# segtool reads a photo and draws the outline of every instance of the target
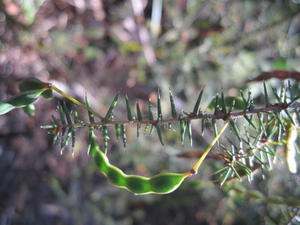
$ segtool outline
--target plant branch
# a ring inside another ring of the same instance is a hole
[[[95,127],[105,125],[109,125],[124,124],[122,125],[131,124],[140,124],[158,126],[164,124],[174,123],[180,121],[189,121],[193,120],[204,119],[227,120],[228,118],[233,119],[245,116],[260,114],[270,114],[283,111],[289,109],[296,109],[300,108],[300,103],[289,104],[287,103],[275,103],[277,104],[272,104],[265,107],[259,108],[249,111],[239,111],[227,113],[222,112],[214,113],[201,113],[197,115],[192,113],[188,115],[184,116],[180,118],[167,118],[159,120],[148,120],[150,119],[139,120],[135,119],[131,120],[102,120],[98,122],[84,123],[62,124],[58,127],[85,127],[83,126],[91,127]],[[103,118],[97,113],[92,110],[85,105],[81,103],[82,104],[76,104],[81,106],[88,110],[88,111],[92,113],[101,119]],[[73,102],[76,99],[71,100],[70,98],[67,98]],[[43,127],[46,128],[54,128],[52,127]]]

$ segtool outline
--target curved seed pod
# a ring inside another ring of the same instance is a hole
[[[152,190],[153,193],[162,194],[166,194],[171,192],[177,189],[181,184],[187,176],[186,173],[182,174],[183,173],[161,173],[151,178],[150,181],[151,186]]]
[[[183,173],[171,173],[169,172],[161,173],[152,177],[146,177],[135,175],[127,175],[120,169],[112,165],[109,161],[106,155],[100,150],[99,145],[96,139],[96,137],[93,132],[90,140],[89,151],[93,156],[93,157],[98,168],[107,178],[111,183],[121,188],[127,189],[129,191],[135,194],[166,194],[172,192],[178,188],[184,180],[184,179],[197,172],[204,159],[208,153],[224,131],[228,124],[228,120],[220,131],[202,155],[194,165],[190,171]]]
[[[191,174],[189,173],[162,173],[150,178],[136,175],[127,175],[120,169],[112,165],[109,161],[107,157],[99,148],[95,135],[93,133],[92,142],[90,146],[90,151],[93,157],[98,168],[108,179],[111,183],[119,187],[124,188],[135,194],[148,194],[152,193],[161,194],[166,194],[171,192],[178,188],[185,178]]]
[[[128,175],[126,178],[126,186],[123,187],[130,191],[136,194],[147,194],[154,193],[152,190],[151,186],[149,182],[149,178],[135,175]]]

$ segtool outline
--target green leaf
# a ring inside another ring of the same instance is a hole
[[[103,145],[105,154],[107,154],[108,148],[108,143],[109,137],[108,130],[107,126],[102,126],[102,131]]]
[[[256,127],[251,120],[252,120],[252,117],[249,118],[247,115],[244,115],[244,117],[251,126],[256,130]]]
[[[164,145],[163,138],[162,139],[162,134],[161,130],[159,126],[155,126],[155,127],[157,131],[158,136],[161,144]]]
[[[40,90],[41,90],[48,87],[49,85],[50,84],[41,81],[35,78],[28,78],[26,79],[20,83],[19,88],[21,92],[33,91]]]
[[[125,99],[126,103],[127,115],[129,121],[132,121],[133,119],[131,110],[129,100],[127,95],[126,94]]]
[[[137,117],[138,121],[142,121],[142,114],[138,103],[136,103]],[[137,136],[139,139],[140,130],[141,126],[140,123],[137,123]]]
[[[226,105],[223,91],[221,94],[221,100],[222,106],[221,104],[222,107],[221,108],[223,113],[226,113]],[[230,111],[231,112],[234,108],[235,104],[235,100],[233,100],[231,105],[230,106],[229,112]]]
[[[117,105],[119,96],[119,94],[117,94],[114,98],[106,114],[104,119],[105,121],[110,120],[112,119],[113,115],[113,111]]]
[[[177,118],[177,114],[174,100],[171,90],[169,90],[170,101],[171,105],[172,115],[173,118]]]
[[[180,131],[181,143],[184,144],[185,136],[185,134],[187,126],[186,121],[182,120],[180,120]]]
[[[42,94],[43,90],[38,90],[34,91],[30,91],[19,94],[9,99],[2,101],[0,101],[0,115],[6,114],[7,113],[14,109],[18,108],[22,108],[27,106],[31,104],[36,101],[41,94]]]
[[[264,92],[265,104],[267,108],[269,105],[269,99],[267,90],[265,82],[263,84],[264,90]]]
[[[124,125],[125,124],[121,124],[121,134],[124,148],[126,148],[127,144],[127,142],[126,129]]]
[[[120,139],[121,135],[121,125],[119,124],[115,124],[115,128],[116,136],[117,139]]]
[[[187,126],[187,131],[190,143],[190,146],[194,145],[193,144],[192,133],[192,129],[191,122],[189,121],[186,122]]]
[[[193,114],[196,115],[198,115],[200,109],[200,105],[204,90],[205,89],[202,89],[199,94],[195,105],[193,110]]]
[[[241,141],[240,133],[238,128],[237,128],[235,120],[230,120],[230,124],[233,130],[239,141]]]
[[[152,105],[150,100],[149,99],[148,106],[148,116],[149,120],[152,120],[150,121],[154,120],[153,114],[152,111]]]
[[[158,118],[157,119],[158,121],[162,120],[162,116],[161,101],[160,92],[158,88],[157,93],[157,114]]]
[[[136,103],[137,117],[138,121],[142,121],[142,115],[139,104],[137,103]]]

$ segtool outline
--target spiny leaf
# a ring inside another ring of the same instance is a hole
[[[269,106],[269,99],[267,90],[265,82],[263,84],[264,90],[264,94],[265,102],[266,106]]]
[[[121,135],[121,125],[119,124],[115,124],[115,128],[116,136],[117,139],[120,139]]]
[[[283,128],[284,126],[283,122],[282,122],[278,112],[274,112],[273,114],[274,114],[276,120],[278,121],[279,125],[281,125]]]
[[[149,120],[152,120],[150,121],[154,120],[153,114],[152,111],[152,105],[150,100],[149,98],[148,105],[148,116]]]
[[[148,107],[148,117],[151,122],[152,120],[153,122],[154,118],[152,111],[152,106],[151,101],[149,98]],[[150,128],[149,134],[151,135],[153,130],[153,126],[151,123]]]
[[[169,90],[170,104],[171,104],[172,116],[173,118],[177,118],[177,114],[174,100],[171,90]]]
[[[62,112],[65,114],[65,118],[66,118],[68,124],[72,124],[72,122],[70,112],[66,105],[67,104],[63,101],[61,104],[62,108]]]
[[[59,103],[57,107],[58,113],[59,111],[60,119],[60,120],[63,125],[67,124],[65,118],[65,114],[64,110],[62,106],[62,103]]]
[[[69,140],[71,136],[70,127],[66,127],[68,128],[63,129],[63,133],[61,137],[62,138],[61,141],[61,147],[60,145],[61,149],[61,153],[62,153],[64,149],[68,144]]]
[[[290,96],[290,99],[293,99],[294,97],[294,93],[293,88],[291,84],[290,80],[288,80],[288,88]]]
[[[222,108],[222,112],[226,114],[226,104],[224,96],[224,94],[225,93],[221,92],[221,98]],[[231,112],[235,105],[236,100],[235,98],[230,107],[230,112]]]
[[[160,91],[158,88],[157,93],[157,118],[158,116],[157,120],[160,121],[162,120],[162,115],[161,102]]]
[[[90,123],[95,123],[94,115],[89,111],[88,110],[88,114]],[[88,101],[87,96],[85,96],[85,102],[86,106],[90,109],[91,108]]]
[[[91,153],[90,152],[90,148],[94,139],[95,139],[94,136],[94,134],[92,126],[90,126],[88,130],[88,149],[87,154]],[[95,123],[94,115],[89,111],[88,110],[89,121],[91,124]],[[85,103],[88,108],[90,108],[90,106],[86,95],[85,98]]]
[[[107,153],[108,147],[108,143],[109,137],[108,130],[107,126],[103,125],[105,126],[102,126],[102,135],[103,141],[104,151],[106,155]]]
[[[231,168],[238,179],[240,179],[241,178],[239,174],[233,165],[232,167],[231,165]]]
[[[138,121],[142,121],[142,114],[138,103],[136,103],[137,117]],[[137,136],[139,139],[140,130],[141,126],[140,123],[137,123]]]
[[[58,138],[60,134],[59,122],[52,114],[51,119],[51,124],[53,127],[51,131],[52,136],[53,134],[52,139],[52,144],[55,144],[58,139]]]
[[[65,114],[65,116],[67,120],[67,122],[69,125],[72,125],[71,115],[70,112],[67,107],[65,102],[62,102],[62,107]],[[69,128],[70,136],[71,134],[72,144],[72,154],[75,152],[73,152],[75,145],[75,128],[71,126]]]
[[[207,118],[203,118],[202,120],[201,127],[201,132],[203,136],[203,134],[205,129],[207,125],[208,123],[209,125],[209,122]]]
[[[263,120],[264,115],[262,114],[257,114],[258,119],[259,123],[259,128],[263,131],[264,135],[267,135],[264,122],[263,123],[264,118]]]
[[[295,124],[294,120],[290,114],[287,110],[284,110],[284,111],[293,125],[295,125]]]
[[[212,119],[211,123],[212,123],[213,132],[214,136],[217,136],[218,130],[217,131],[216,119]]]
[[[186,127],[186,121],[185,121],[181,119],[180,120],[180,125],[179,123],[180,127],[180,131],[181,143],[184,144],[185,137]]]
[[[155,126],[159,139],[161,144],[164,145],[163,139],[162,136],[161,128],[157,125],[158,126]]]
[[[214,115],[218,114],[219,110],[219,94],[217,93],[215,97],[215,101],[213,105],[214,109],[213,107],[214,111]]]
[[[204,90],[205,89],[202,89],[199,94],[193,110],[193,114],[196,115],[198,115],[199,114],[200,106],[201,101]]]
[[[252,119],[252,115],[250,118],[246,115],[244,115],[244,117],[251,126],[256,130],[256,126],[253,124]]]
[[[235,120],[231,120],[230,123],[233,130],[239,141],[241,141],[241,138],[240,133],[236,125],[236,124]]]
[[[280,92],[280,98],[282,103],[287,103],[286,99],[287,97],[286,92],[286,88],[283,86],[282,85]]]
[[[227,167],[226,172],[226,173],[223,178],[220,184],[222,187],[223,185],[230,176],[231,176],[232,172],[232,168],[231,167]]]
[[[106,114],[104,118],[104,121],[107,121],[112,119],[113,115],[113,111],[117,105],[119,96],[119,94],[117,94],[114,98],[109,108],[107,113]]]
[[[142,115],[140,108],[139,103],[136,103],[137,117],[138,121],[142,121],[143,120]]]
[[[246,103],[246,107],[245,107],[247,111],[252,111],[250,110],[254,109],[254,104],[253,100],[251,96],[252,93],[250,89],[248,92],[248,98]]]
[[[187,127],[188,135],[190,143],[190,146],[194,145],[193,144],[192,133],[192,129],[191,122],[189,121],[186,122],[187,126],[186,124]]]
[[[127,143],[126,129],[124,125],[125,124],[121,124],[121,132],[124,149],[125,147],[126,149]]]
[[[277,95],[277,90],[273,87],[271,87],[273,93],[275,97],[279,104],[280,102],[281,104],[281,100],[278,94]]]
[[[129,121],[132,121],[133,119],[133,118],[130,106],[129,100],[127,95],[126,94],[125,99],[126,103],[127,115]]]

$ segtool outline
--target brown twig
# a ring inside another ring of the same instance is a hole
[[[210,119],[221,120],[219,119],[225,120],[229,118],[233,119],[245,116],[254,115],[262,113],[265,114],[269,114],[283,111],[289,109],[296,109],[300,108],[300,103],[289,104],[287,103],[278,103],[276,104],[272,104],[266,107],[259,108],[249,111],[240,111],[228,113],[220,112],[216,114],[212,113],[201,113],[197,115],[192,114],[192,113],[186,116],[179,118],[168,118],[160,120],[151,120],[147,119],[140,121],[136,119],[131,121],[127,120],[118,120],[120,121],[114,120],[115,121],[110,120],[102,121],[91,123],[84,123],[62,124],[58,127],[98,127],[103,125],[110,126],[108,125],[123,124],[123,125],[130,124],[140,124],[158,126],[165,124],[173,123],[177,122],[181,120],[184,121],[188,121],[202,119]],[[50,129],[54,127],[42,127]]]

